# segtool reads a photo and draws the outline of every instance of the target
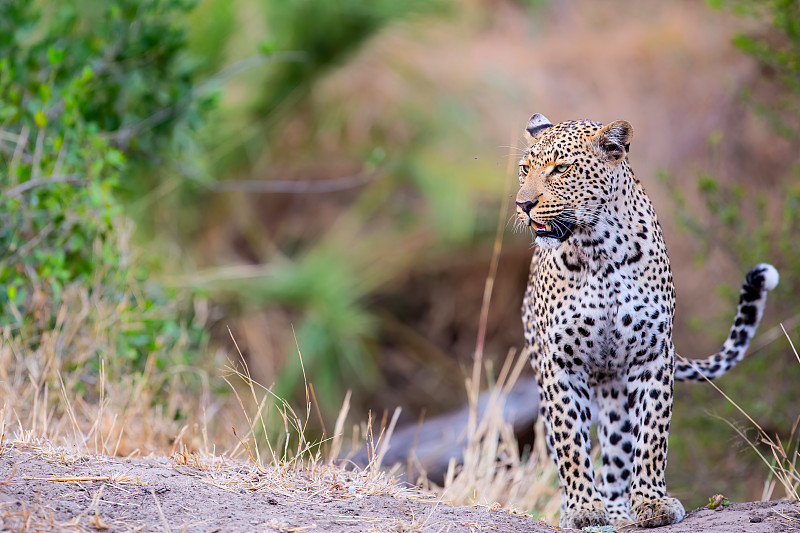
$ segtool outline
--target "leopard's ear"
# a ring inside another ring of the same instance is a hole
[[[633,128],[629,122],[620,120],[621,121],[615,121],[601,128],[594,136],[594,141],[596,146],[607,160],[614,162],[618,162],[627,157],[633,135]]]
[[[532,115],[528,122],[524,135],[529,143],[533,143],[536,137],[545,130],[553,126],[547,118],[541,114],[537,113]]]

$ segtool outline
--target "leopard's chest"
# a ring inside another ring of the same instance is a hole
[[[549,362],[568,371],[584,371],[591,376],[617,375],[633,365],[639,364],[659,353],[663,353],[671,341],[672,303],[663,293],[663,289],[643,280],[641,271],[627,271],[623,269],[610,269],[591,272],[576,268],[545,268],[531,277],[532,313],[530,324],[535,330],[535,336],[541,344],[543,355]]]

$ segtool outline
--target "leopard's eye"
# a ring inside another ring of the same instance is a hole
[[[521,187],[523,185],[524,179],[528,174],[530,169],[530,166],[525,164],[521,164],[519,168],[519,182]]]
[[[555,165],[554,171],[557,173],[562,173],[566,172],[569,168],[569,165],[565,164],[560,164],[556,166]]]

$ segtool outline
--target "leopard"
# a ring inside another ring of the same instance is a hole
[[[704,359],[690,360],[677,355],[672,338],[676,296],[670,262],[661,228],[652,202],[630,166],[629,154],[634,128],[624,119],[605,124],[588,120],[572,120],[554,124],[537,112],[529,120],[523,134],[527,142],[519,166],[519,189],[516,195],[516,224],[533,234],[533,255],[522,307],[525,347],[539,384],[540,408],[549,452],[556,465],[561,498],[560,527],[579,529],[589,526],[622,525],[634,522],[643,527],[657,527],[679,522],[686,514],[681,502],[667,493],[665,475],[675,381],[701,381],[721,376],[741,361],[762,317],[768,292],[778,285],[779,273],[770,263],[759,264],[746,274],[731,330],[720,351]],[[592,465],[590,427],[595,422],[602,460],[598,474]]]

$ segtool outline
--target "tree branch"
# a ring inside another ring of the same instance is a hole
[[[15,198],[20,196],[25,192],[35,187],[47,185],[54,183],[81,183],[83,180],[79,174],[68,174],[66,175],[52,175],[47,177],[32,179],[22,183],[4,192],[3,195],[9,198]]]
[[[364,185],[378,179],[381,175],[379,169],[342,178],[312,181],[298,181],[276,180],[269,181],[255,180],[229,180],[218,182],[210,186],[211,190],[221,192],[244,192],[274,194],[278,193],[285,194],[310,194],[330,192],[345,190]]]

